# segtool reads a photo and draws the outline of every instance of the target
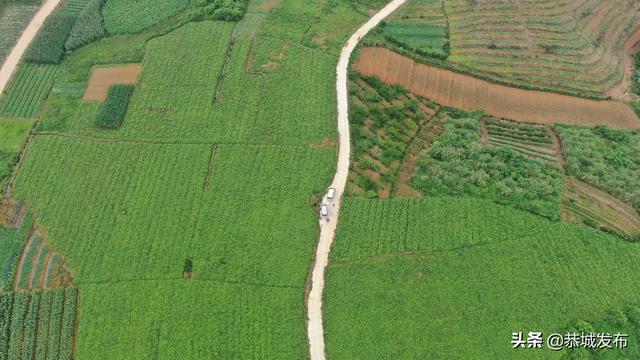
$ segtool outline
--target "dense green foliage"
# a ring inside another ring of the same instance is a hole
[[[507,204],[556,220],[560,219],[560,194],[562,187],[563,171],[560,165],[531,159],[509,148],[500,146],[483,146],[480,141],[479,113],[467,113],[455,110],[449,113],[444,132],[425,153],[420,161],[414,183],[417,188],[430,195],[450,194],[455,195],[470,195],[488,198],[500,203]]]
[[[635,52],[633,55],[633,72],[631,78],[631,91],[636,94],[640,94],[640,52]]]
[[[53,84],[53,80],[56,74],[57,68],[55,65],[38,64],[23,64],[19,69],[14,79],[6,90],[6,94],[0,100],[0,118],[34,118],[38,113],[42,104]]]
[[[76,17],[61,11],[57,11],[48,17],[42,26],[38,34],[32,42],[25,55],[25,60],[32,63],[47,64],[58,64],[63,59],[65,52],[65,43],[70,32],[75,22]]]
[[[455,197],[433,198],[414,200],[371,200],[359,198],[345,198],[328,273],[324,307],[328,357],[333,358],[433,359],[438,358],[511,359],[559,358],[561,354],[550,351],[514,351],[509,344],[513,331],[541,331],[548,334],[561,331],[574,321],[597,318],[609,310],[640,299],[635,287],[640,271],[637,260],[640,255],[638,244],[623,242],[615,237],[584,227],[552,221],[485,200]]]
[[[71,30],[65,44],[65,49],[69,51],[85,45],[91,42],[102,38],[107,35],[102,23],[102,16],[100,11],[106,0],[90,0],[90,1],[79,14],[72,29]]]
[[[26,27],[29,21],[38,8],[37,4],[14,4],[2,5],[2,1],[0,1],[0,64],[3,63],[6,57],[23,31]]]
[[[146,0],[108,0],[102,9],[102,13],[105,29],[111,34],[130,34],[139,32],[173,16],[183,9],[188,5],[189,0],[166,0],[162,1]]]
[[[120,84],[111,86],[107,94],[107,98],[96,117],[95,122],[98,127],[105,129],[116,129],[120,128],[128,107],[129,100],[134,90],[134,86],[127,84]]]
[[[568,173],[587,183],[600,188],[616,196],[633,205],[640,212],[640,131],[631,132],[600,127],[590,128],[573,126],[557,125],[556,129],[562,138],[567,159],[567,169]]]
[[[72,360],[72,344],[70,340],[73,336],[77,306],[78,291],[74,288],[60,289],[41,292],[7,292],[0,294],[0,337],[0,358],[5,359]],[[8,335],[6,329],[9,329]]]

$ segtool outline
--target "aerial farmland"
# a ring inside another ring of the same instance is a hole
[[[640,359],[640,31],[640,4],[631,0],[316,0],[0,0],[0,360],[117,359]]]

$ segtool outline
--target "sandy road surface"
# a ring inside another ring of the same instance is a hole
[[[329,205],[329,221],[320,218],[320,236],[315,258],[315,262],[312,272],[312,279],[311,289],[307,301],[307,332],[309,343],[311,360],[326,359],[323,327],[322,310],[322,297],[324,286],[324,277],[332,242],[334,238],[342,197],[346,183],[349,168],[350,154],[350,135],[348,119],[348,102],[347,77],[349,61],[352,53],[361,38],[404,3],[407,0],[393,0],[384,8],[353,34],[341,52],[337,68],[338,131],[339,135],[339,148],[337,170],[331,186],[337,190],[334,199],[330,200],[324,197],[322,202]]]
[[[21,60],[25,52],[44,22],[62,0],[46,0],[46,2],[42,5],[18,40],[16,44],[7,57],[0,70],[0,94],[2,94]]]

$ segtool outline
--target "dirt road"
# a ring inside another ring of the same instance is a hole
[[[0,68],[0,94],[3,93],[8,83],[20,62],[25,52],[44,22],[62,0],[47,0],[40,8],[20,37],[15,45]]]
[[[322,298],[324,286],[325,269],[328,263],[329,254],[334,237],[342,198],[344,191],[348,174],[350,157],[350,135],[348,117],[348,101],[347,76],[349,61],[352,53],[361,38],[404,3],[407,0],[393,0],[384,8],[353,34],[341,52],[337,68],[338,131],[339,135],[339,148],[337,168],[331,187],[337,190],[334,199],[323,198],[323,203],[328,204],[329,211],[328,220],[320,218],[320,234],[319,243],[317,247],[314,266],[312,272],[312,279],[311,289],[307,301],[307,332],[309,343],[311,360],[326,360],[323,326],[322,309]]]

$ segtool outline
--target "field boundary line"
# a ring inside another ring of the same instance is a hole
[[[337,115],[339,142],[336,172],[331,185],[335,192],[335,199],[328,199],[326,193],[322,200],[325,204],[332,203],[331,213],[326,222],[321,216],[319,220],[320,234],[311,273],[311,283],[310,292],[306,294],[307,328],[307,333],[309,344],[309,355],[311,360],[326,360],[323,320],[322,303],[326,268],[328,264],[331,246],[334,241],[341,203],[348,175],[350,163],[350,131],[348,117],[348,69],[351,56],[359,42],[366,34],[408,0],[393,0],[372,17],[351,36],[341,51],[336,70]]]
[[[237,281],[213,279],[200,279],[194,278],[187,280],[182,276],[178,276],[176,277],[141,278],[127,279],[108,280],[77,282],[75,284],[76,286],[87,285],[101,285],[106,284],[129,283],[137,282],[158,281],[177,281],[179,280],[199,282],[210,282],[222,284],[239,285],[268,288],[297,289],[301,289],[301,286],[287,285],[265,284]]]
[[[208,164],[208,169],[207,174],[205,178],[204,191],[208,193],[210,183],[211,175],[212,177],[213,164],[215,160],[216,155],[217,145],[213,144],[211,148],[211,152]]]

